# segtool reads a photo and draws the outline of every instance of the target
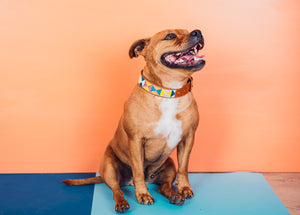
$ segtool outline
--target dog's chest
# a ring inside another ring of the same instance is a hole
[[[159,108],[161,112],[161,116],[154,130],[155,135],[162,135],[162,137],[166,139],[168,147],[171,149],[175,148],[181,139],[182,131],[182,122],[176,118],[177,113],[178,109],[179,98],[175,98],[173,99],[163,99],[159,107]]]

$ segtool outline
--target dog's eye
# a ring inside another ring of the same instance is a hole
[[[173,33],[171,33],[167,35],[164,39],[165,40],[171,40],[176,38],[177,36]]]

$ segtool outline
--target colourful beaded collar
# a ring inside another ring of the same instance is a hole
[[[152,94],[158,96],[166,98],[176,98],[185,95],[191,91],[192,87],[192,77],[190,78],[189,79],[186,85],[179,89],[176,89],[164,88],[155,84],[150,82],[148,79],[143,76],[143,71],[142,71],[139,78],[139,84],[143,89]]]

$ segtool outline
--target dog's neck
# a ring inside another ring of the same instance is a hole
[[[165,72],[161,71],[160,73],[159,71],[160,77],[158,76],[154,73],[149,70],[149,67],[145,67],[143,71],[143,74],[147,79],[148,80],[156,85],[160,86],[164,88],[175,89],[179,89],[185,86],[191,77],[182,76],[178,77],[177,78],[174,74],[171,76]]]
[[[149,80],[143,73],[143,71],[142,71],[140,76],[138,84],[146,91],[151,94],[157,96],[167,98],[177,98],[185,95],[191,91],[192,87],[192,78],[190,78],[186,81],[185,85],[180,88],[167,88],[157,84]]]

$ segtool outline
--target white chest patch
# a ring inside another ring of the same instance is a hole
[[[176,147],[181,138],[182,131],[181,128],[181,121],[177,119],[176,118],[178,102],[179,102],[179,98],[176,98],[172,99],[163,99],[162,103],[160,105],[160,110],[162,111],[162,115],[154,131],[156,135],[161,134],[162,134],[164,138],[167,138],[167,142],[168,146],[172,149]]]

